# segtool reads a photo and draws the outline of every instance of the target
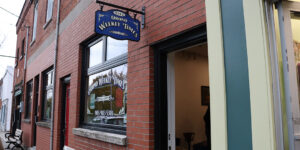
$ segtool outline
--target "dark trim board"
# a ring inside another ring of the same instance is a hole
[[[243,0],[221,0],[220,3],[221,4],[223,40],[224,52],[224,59],[226,90],[227,135],[227,142],[229,150],[252,150],[252,131],[251,120],[250,97],[248,65],[247,47],[246,40],[245,25],[243,11]]]
[[[174,51],[188,47],[193,45],[207,42],[206,23],[200,25],[171,37],[151,46],[154,48],[154,76],[155,83],[154,81],[155,87],[155,125],[155,149],[163,150],[164,149],[168,149],[168,112],[167,105],[168,107],[167,100],[167,54]]]

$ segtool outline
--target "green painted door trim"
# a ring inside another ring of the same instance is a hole
[[[223,29],[224,54],[226,85],[227,119],[228,147],[229,150],[252,150],[252,134],[251,121],[250,98],[248,68],[245,28],[244,22],[243,9],[243,0],[221,0],[222,19]]]

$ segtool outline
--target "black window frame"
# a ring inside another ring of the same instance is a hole
[[[31,115],[32,111],[31,107],[33,99],[33,80],[31,80],[27,82],[26,87],[26,95],[25,110],[25,119],[31,119]],[[30,96],[31,97],[31,101],[30,98]],[[30,103],[29,102],[30,99]],[[29,111],[30,109],[30,113]]]
[[[80,104],[80,116],[79,125],[82,129],[83,128],[100,131],[119,134],[126,135],[126,130],[127,126],[125,127],[107,124],[96,125],[88,124],[84,122],[84,116],[86,104],[86,97],[87,87],[88,77],[97,73],[111,69],[126,64],[128,64],[128,46],[127,49],[127,53],[123,54],[108,60],[106,60],[107,48],[107,36],[95,35],[94,36],[93,36],[82,43],[81,42],[82,56],[82,62],[81,83]],[[102,39],[103,41],[103,58],[104,62],[100,64],[98,64],[89,68],[89,48],[94,45],[101,41]]]
[[[54,71],[53,67],[50,67],[50,68],[43,72],[42,75],[42,97],[41,102],[42,100],[41,105],[42,103],[41,108],[41,121],[48,122],[50,122],[52,117],[54,116],[49,117],[51,118],[46,118],[45,116],[46,110],[45,112],[47,97],[46,99],[47,95],[47,91],[52,90],[52,92],[54,92],[53,83],[54,82],[53,79],[53,75]],[[52,75],[52,77],[51,81],[52,79],[52,83],[51,85],[47,85],[48,79],[47,77],[51,71]],[[53,99],[53,93],[52,95],[52,101]],[[50,110],[52,109],[51,107]]]

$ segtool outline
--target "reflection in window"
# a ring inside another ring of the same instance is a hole
[[[298,85],[298,89],[300,89],[300,13],[298,12],[292,12],[290,13],[291,17],[291,25],[293,41],[293,45],[294,51],[296,70]],[[299,93],[298,94],[299,96]]]
[[[126,121],[127,85],[127,57],[128,41],[117,40],[104,36],[102,37],[90,42],[84,52],[87,57],[87,64],[86,68],[85,77],[82,84],[85,85],[85,89],[82,94],[84,95],[84,99],[82,99],[82,103],[84,109],[81,115],[84,118],[81,118],[83,127],[86,127],[104,131],[122,134],[126,133]]]
[[[92,75],[88,77],[88,86],[86,96],[86,106],[84,122],[88,124],[108,124],[120,126],[126,126],[126,118],[127,84],[127,64],[126,64]]]
[[[47,22],[51,19],[52,15],[53,5],[54,0],[48,0],[47,5],[46,21]]]
[[[89,52],[90,52],[89,67],[93,67],[94,66],[102,63],[103,61],[103,42],[102,40],[100,41],[95,44],[91,46]]]
[[[49,121],[51,118],[51,113],[53,94],[53,70],[51,70],[47,72],[44,75],[44,83],[43,87],[44,92],[43,103],[43,117],[42,119],[46,121]]]
[[[32,41],[35,41],[36,37],[36,30],[37,26],[38,12],[38,1],[36,1],[34,8],[34,19],[33,24],[32,37]]]
[[[26,107],[25,114],[25,118],[29,119],[31,115],[31,106],[33,97],[32,90],[33,87],[31,86],[33,85],[31,80],[28,84],[27,82],[26,95]]]
[[[109,60],[110,59],[121,55],[127,53],[128,43],[127,39],[122,41],[118,40],[108,37],[107,40],[107,60]]]

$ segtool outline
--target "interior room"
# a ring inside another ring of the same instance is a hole
[[[198,150],[203,150],[210,149],[210,140],[207,139],[210,137],[210,115],[208,107],[209,107],[209,83],[208,62],[208,58],[207,43],[194,46],[175,52],[174,57],[175,91],[175,125],[176,149],[181,150],[189,149]]]

